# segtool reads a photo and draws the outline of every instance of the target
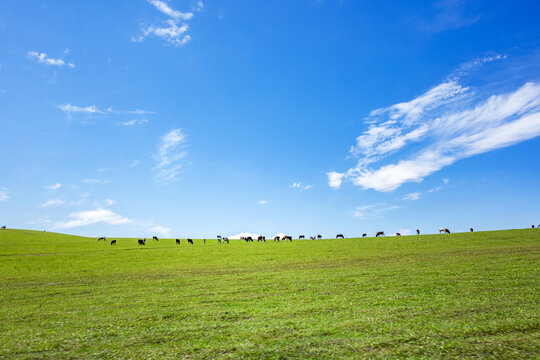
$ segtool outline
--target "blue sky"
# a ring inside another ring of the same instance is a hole
[[[149,0],[86,2],[21,0],[0,2],[0,121],[1,133],[0,224],[9,226],[86,235],[129,236],[211,237],[248,232],[270,236],[278,233],[333,236],[338,232],[351,237],[382,230],[388,233],[432,233],[442,226],[458,231],[528,227],[540,223],[538,180],[540,173],[540,4],[530,1],[331,1],[219,1]]]

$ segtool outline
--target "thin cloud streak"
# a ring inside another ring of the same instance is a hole
[[[85,226],[97,223],[103,223],[111,225],[119,225],[126,224],[134,222],[127,218],[117,214],[108,209],[98,208],[99,209],[78,212],[67,215],[71,220],[60,222],[56,224],[56,228],[61,229],[65,229],[77,227]]]
[[[177,180],[182,166],[181,160],[186,157],[187,153],[184,149],[186,146],[187,138],[180,128],[174,129],[164,135],[161,139],[157,153],[153,156],[157,163],[154,169],[156,172],[156,179],[161,182],[166,183],[172,181]]]

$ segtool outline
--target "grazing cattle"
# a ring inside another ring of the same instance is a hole
[[[287,235],[285,236],[284,237],[283,235],[282,240],[288,240],[292,242],[292,237]]]
[[[262,241],[264,242],[266,241],[265,236],[260,235],[260,237],[259,235],[257,240],[258,242]]]
[[[380,231],[376,233],[376,237],[383,236],[385,236],[384,231]]]
[[[416,231],[417,235],[420,235],[420,230],[417,229]]]
[[[180,240],[178,239],[176,239],[176,245],[180,245]]]
[[[439,228],[439,233],[450,233],[449,229],[445,228]]]
[[[206,239],[203,239],[203,244],[205,244],[206,243]]]
[[[362,238],[366,237],[367,235],[365,232],[363,235],[362,233]]]
[[[224,237],[222,238],[223,242],[224,243],[225,243],[229,244],[229,240],[228,237]]]
[[[219,244],[221,244],[221,239],[219,238],[217,239]]]
[[[305,239],[305,236],[304,235],[300,235],[299,238],[300,239]]]
[[[246,237],[243,239],[247,242],[253,242],[253,238],[250,236]]]
[[[470,232],[473,232],[474,231],[472,227],[470,228]]]
[[[317,239],[322,239],[322,235],[318,234],[320,235],[317,235]]]
[[[155,241],[159,241],[158,237],[157,236],[153,236],[153,240]]]
[[[312,240],[315,240],[317,238],[313,236],[310,236],[311,241]]]
[[[2,229],[6,229],[6,226],[4,225],[3,224]]]
[[[397,236],[401,236],[401,234],[397,232],[396,235]]]
[[[110,242],[111,245],[116,245],[116,240],[111,240],[111,244]]]
[[[343,234],[338,234],[337,233],[336,238],[342,238],[343,240],[344,236]]]
[[[145,245],[145,240],[147,239],[138,239],[138,245]]]
[[[106,241],[106,237],[100,237],[99,236],[98,241],[104,240],[102,241]]]
[[[278,241],[279,242],[280,241],[280,237],[279,236],[275,236],[274,239],[274,241]]]
[[[221,239],[222,237],[219,235],[217,235],[217,239]]]
[[[531,225],[531,227],[533,230],[535,226],[533,225]]]
[[[188,238],[187,241],[188,244],[192,244],[193,246],[193,240]]]

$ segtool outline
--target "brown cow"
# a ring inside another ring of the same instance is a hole
[[[116,245],[116,240],[111,240],[111,244],[110,242],[111,245]]]
[[[396,235],[397,236],[401,236],[401,234],[397,232]]]
[[[376,237],[383,236],[385,236],[384,231],[380,231],[376,233]]]

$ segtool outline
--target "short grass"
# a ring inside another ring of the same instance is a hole
[[[234,241],[229,245],[218,245],[216,240],[208,240],[205,246],[199,239],[190,247],[183,238],[180,246],[176,246],[173,239],[148,240],[145,247],[137,246],[136,239],[119,239],[116,247],[93,239],[60,234],[9,229],[0,231],[0,359],[92,359],[267,358],[271,359],[420,358],[538,358],[540,353],[540,230],[516,230],[455,234],[356,239],[253,243]]]

